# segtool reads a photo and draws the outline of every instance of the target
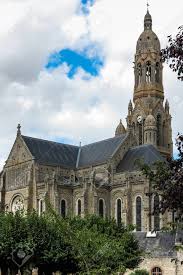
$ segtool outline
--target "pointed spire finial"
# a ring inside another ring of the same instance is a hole
[[[132,108],[133,104],[132,106],[132,101],[130,99],[128,106],[130,108]]]
[[[151,30],[152,28],[152,18],[149,12],[149,8],[150,4],[149,6],[149,0],[147,0],[147,12],[144,19],[144,30]]]
[[[22,125],[18,124],[17,129],[17,136],[20,136],[21,134],[21,126]]]

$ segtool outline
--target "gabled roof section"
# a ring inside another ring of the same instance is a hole
[[[25,136],[22,136],[22,137],[24,141],[31,153],[38,163],[43,164],[59,166],[62,166],[66,168],[75,168],[79,149],[79,147],[71,145],[64,144],[56,142],[49,141]]]
[[[119,164],[117,168],[117,173],[122,172],[128,171],[132,171],[139,170],[135,162],[139,159],[144,161],[145,164],[152,165],[154,162],[159,161],[163,161],[165,160],[153,145],[143,145],[135,147],[129,149]]]
[[[115,152],[124,141],[127,136],[127,134],[126,134],[119,136],[108,139],[94,143],[87,145],[86,145],[81,148],[80,157],[78,165],[78,168],[87,167],[87,166],[96,165],[104,163],[111,157],[112,157]]]
[[[81,147],[49,141],[31,137],[23,136],[22,137],[26,145],[30,151],[33,157],[35,157],[36,161],[41,164],[50,165],[60,166],[72,169],[86,167],[94,165],[98,165],[107,162],[108,159],[113,156],[113,155],[119,147],[124,141],[128,134],[125,134],[120,136],[112,138],[97,142],[87,145]]]

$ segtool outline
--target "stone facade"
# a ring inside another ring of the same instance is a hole
[[[27,137],[22,135],[19,124],[15,142],[1,174],[0,188],[1,208],[7,211],[15,211],[19,209],[29,210],[35,209],[41,214],[45,209],[45,196],[47,196],[55,210],[62,215],[79,215],[83,217],[87,214],[94,214],[114,218],[119,222],[126,224],[136,224],[136,231],[147,231],[155,229],[159,229],[171,221],[171,214],[155,217],[149,216],[154,204],[154,198],[150,196],[149,183],[134,164],[136,158],[146,158],[148,163],[172,155],[172,141],[171,118],[168,101],[164,102],[164,94],[162,78],[163,68],[160,58],[160,43],[158,38],[152,30],[152,19],[148,11],[144,20],[144,30],[138,39],[135,57],[135,64],[134,68],[135,80],[133,103],[129,102],[126,130],[121,121],[116,130],[114,138],[82,147],[66,146],[59,144]],[[141,266],[151,271],[154,266],[162,267],[162,275],[183,274],[177,273],[176,268],[182,269],[173,265],[169,258],[146,258]]]
[[[170,257],[146,257],[141,264],[140,263],[139,269],[144,269],[148,271],[149,273],[149,274],[155,275],[157,274],[155,273],[153,274],[152,272],[156,267],[160,267],[160,269],[162,272],[160,275],[182,275],[183,273],[183,266],[182,266],[180,261],[178,257],[177,260],[177,262],[173,261],[172,263],[172,258]],[[130,275],[132,272],[133,271],[128,271],[124,274],[126,275]],[[158,272],[157,275],[158,275],[160,274]]]

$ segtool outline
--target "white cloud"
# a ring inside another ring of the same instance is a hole
[[[0,117],[1,127],[0,132],[1,164],[6,158],[13,143],[16,133],[16,125],[21,121],[23,134],[53,139],[61,137],[69,139],[78,144],[81,139],[84,143],[112,136],[121,116],[124,122],[127,114],[127,105],[133,94],[134,81],[133,76],[133,62],[137,38],[143,30],[143,19],[145,12],[145,1],[135,1],[130,0],[126,3],[120,0],[96,0],[95,4],[90,8],[90,16],[85,16],[79,11],[80,1],[76,0],[25,0],[0,0],[0,88],[1,100]],[[43,69],[51,52],[67,47],[80,50],[84,47],[96,44],[96,48],[90,47],[90,55],[97,50],[101,50],[100,54],[105,57],[105,64],[97,78],[89,77],[88,81],[84,80],[85,73],[80,69],[73,79],[67,79],[68,66],[64,65],[51,73]],[[172,13],[172,2],[154,0],[151,8],[154,30],[159,36],[164,46],[168,35],[176,31],[177,27],[182,24],[181,11],[183,7],[182,1],[177,0]],[[165,96],[169,98],[173,119],[173,135],[182,130],[181,116],[183,104],[182,83],[176,80],[176,76],[165,66],[164,80]]]

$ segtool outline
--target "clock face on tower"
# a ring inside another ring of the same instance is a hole
[[[23,198],[19,195],[17,195],[13,200],[11,209],[14,214],[16,211],[20,211],[24,210],[24,202]]]
[[[137,122],[140,123],[142,123],[143,118],[141,117],[143,116],[138,116],[137,118]]]

